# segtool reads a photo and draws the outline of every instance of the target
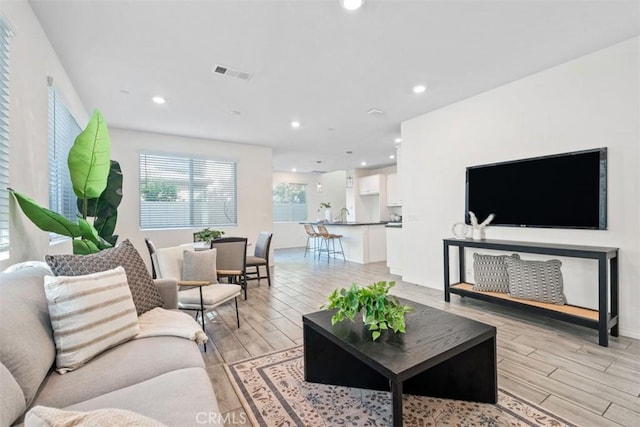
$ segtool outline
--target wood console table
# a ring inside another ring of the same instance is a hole
[[[599,345],[607,347],[609,328],[612,336],[618,336],[618,315],[619,305],[618,282],[618,248],[559,244],[551,243],[509,241],[504,240],[490,240],[444,239],[444,301],[449,302],[451,293],[478,299],[546,316],[599,330]],[[556,256],[592,259],[598,260],[598,311],[569,305],[558,305],[512,298],[508,294],[474,291],[471,284],[465,282],[465,248],[473,248],[544,254]],[[449,255],[451,245],[458,248],[458,257],[459,283],[450,284]]]

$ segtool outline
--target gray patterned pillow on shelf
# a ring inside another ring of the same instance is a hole
[[[509,277],[509,295],[513,297],[561,305],[566,304],[566,299],[563,292],[563,279],[561,271],[561,261],[556,259],[545,261],[535,261],[507,259],[505,260]]]
[[[474,262],[473,266],[475,282],[472,290],[479,291],[489,291],[507,293],[509,292],[509,278],[505,261],[506,258],[516,259],[520,259],[519,254],[505,255],[499,255],[497,256],[474,253],[473,256]]]

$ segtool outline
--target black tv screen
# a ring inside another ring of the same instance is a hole
[[[543,227],[597,229],[607,229],[606,213],[607,209],[606,183],[607,171],[607,147],[595,149],[492,164],[468,167],[466,171],[466,205],[465,216],[467,224],[471,223],[468,211],[473,211],[480,222],[492,213],[496,215],[491,225],[527,227]]]

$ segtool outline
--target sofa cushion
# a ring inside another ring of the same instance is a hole
[[[110,348],[130,339],[139,332],[137,316],[124,268],[118,267],[114,269],[82,276],[45,276],[45,288],[57,351],[56,360],[57,371],[63,374],[78,368],[97,355]]]
[[[24,426],[29,427],[75,426],[106,426],[110,425],[115,426],[154,427],[165,427],[167,426],[153,419],[136,413],[131,411],[113,408],[102,409],[88,412],[70,411],[41,406],[33,407],[26,415]]]
[[[505,255],[499,255],[497,256],[474,253],[473,258],[474,284],[473,291],[486,291],[501,292],[505,293],[509,292],[509,278],[507,268],[505,262],[506,258],[520,259],[519,254]]]
[[[152,418],[171,426],[209,426],[224,425],[222,417],[219,412],[217,401],[207,373],[203,368],[188,368],[166,373],[137,384],[64,408],[68,410],[79,411],[87,411],[109,407],[129,410]],[[239,422],[241,418],[236,418],[235,423]]]
[[[210,283],[218,283],[216,269],[216,259],[217,249],[209,249],[211,250],[199,251],[195,251],[183,250],[183,265],[182,280],[189,281],[207,281]]]
[[[129,241],[125,240],[116,247],[93,254],[85,255],[46,255],[45,259],[55,275],[70,276],[84,275],[108,270],[120,266],[124,267],[138,315],[157,307],[164,307],[163,301],[159,291],[154,284],[145,264],[136,249]]]
[[[513,297],[561,305],[566,304],[566,299],[563,292],[563,279],[560,267],[562,264],[560,260],[536,261],[505,259],[509,276],[509,295]]]
[[[0,361],[9,371],[22,390],[27,405],[32,401],[38,389],[48,373],[55,360],[55,347],[44,288],[44,276],[49,273],[46,269],[35,267],[0,274]]]
[[[22,415],[26,407],[25,398],[23,393],[20,387],[6,367],[0,363],[0,426],[9,426]]]
[[[199,349],[195,342],[183,338],[162,336],[132,340],[110,349],[99,355],[81,368],[63,375],[58,375],[54,370],[46,379],[33,404],[55,407],[64,407],[85,400],[137,383],[173,370],[192,367],[204,367],[203,359]]]

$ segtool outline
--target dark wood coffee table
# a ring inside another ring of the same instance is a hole
[[[491,403],[497,402],[496,328],[482,323],[413,302],[401,299],[402,303],[412,306],[414,311],[406,315],[406,334],[397,334],[387,330],[375,343],[359,315],[353,323],[347,320],[331,326],[331,317],[334,311],[320,311],[303,316],[304,361],[305,381],[385,391],[392,392],[393,426],[402,426],[402,392],[410,394]]]

